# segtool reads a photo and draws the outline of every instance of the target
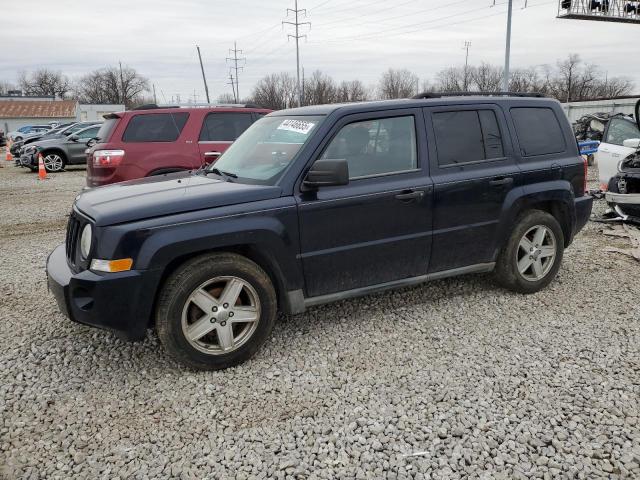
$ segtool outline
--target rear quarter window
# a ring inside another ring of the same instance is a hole
[[[521,153],[524,157],[550,154],[563,153],[567,148],[562,128],[553,110],[547,107],[513,107],[510,111],[515,127]]]
[[[120,120],[120,118],[107,118],[101,126],[96,136],[98,137],[99,141],[108,141],[115,127]],[[65,131],[66,134],[70,134],[77,130],[74,126],[69,128],[69,129]]]
[[[171,113],[141,114],[133,116],[129,122],[122,137],[123,142],[172,142],[177,140],[181,133],[187,121],[189,114],[185,113]]]

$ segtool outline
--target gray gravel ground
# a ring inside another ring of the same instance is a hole
[[[276,478],[497,478],[640,478],[640,307],[640,264],[627,257],[603,252],[605,245],[626,246],[625,241],[601,236],[598,224],[590,223],[567,252],[558,278],[546,291],[527,297],[495,288],[488,275],[458,278],[316,308],[301,316],[281,318],[267,344],[251,362],[223,372],[193,373],[167,359],[154,335],[141,344],[122,343],[109,333],[70,323],[58,311],[45,286],[44,264],[47,255],[64,237],[65,216],[84,181],[84,171],[63,172],[40,184],[35,175],[11,167],[0,169],[0,322],[0,477],[37,479]]]

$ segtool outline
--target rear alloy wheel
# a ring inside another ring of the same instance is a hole
[[[46,172],[58,172],[64,169],[64,162],[63,158],[59,155],[55,153],[49,153],[43,156],[43,161]]]
[[[187,262],[177,269],[167,280],[160,294],[156,311],[156,328],[160,339],[168,353],[179,361],[194,369],[207,370],[226,368],[241,363],[255,354],[262,343],[267,339],[275,321],[277,304],[275,290],[268,275],[255,263],[240,255],[228,253],[215,253],[201,256]]]
[[[503,286],[511,290],[521,293],[534,293],[547,286],[555,277],[560,267],[563,255],[564,245],[564,237],[563,232],[556,218],[547,212],[536,210],[531,210],[520,216],[509,238],[500,253],[496,264],[495,273],[496,280]]]

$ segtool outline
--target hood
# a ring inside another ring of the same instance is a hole
[[[76,198],[76,207],[82,212],[93,218],[98,226],[109,225],[180,213],[277,198],[281,195],[280,187],[227,182],[213,175],[194,175],[187,172],[171,174],[118,183],[85,191]]]

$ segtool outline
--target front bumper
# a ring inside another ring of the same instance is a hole
[[[46,269],[48,285],[61,311],[74,322],[114,331],[120,337],[127,340],[140,340],[144,338],[151,319],[155,297],[155,292],[160,279],[160,272],[151,270],[143,271],[134,270],[120,273],[98,274],[88,270],[75,274],[68,266],[64,245],[60,245],[48,256]]]
[[[622,193],[606,192],[605,199],[618,215],[624,220],[632,219],[637,222],[640,222],[640,193],[632,193],[622,194]]]
[[[15,161],[16,166],[25,167],[33,169],[38,167],[37,157],[34,155],[24,154],[16,158]]]

